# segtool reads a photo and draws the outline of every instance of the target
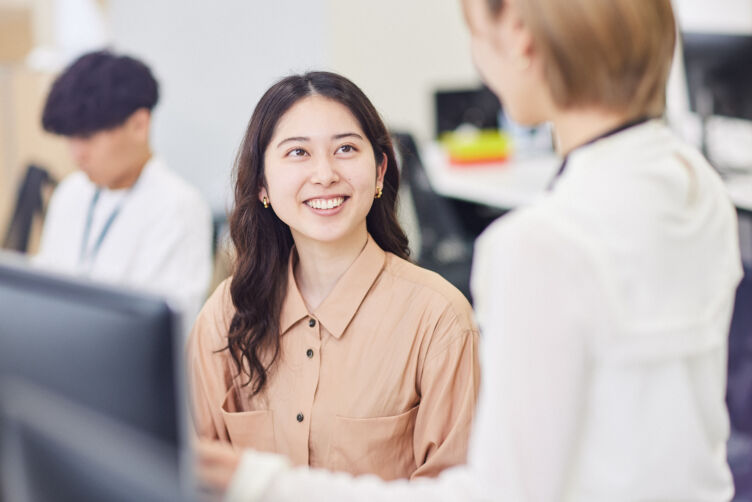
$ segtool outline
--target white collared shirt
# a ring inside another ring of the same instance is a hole
[[[698,152],[679,141],[660,121],[650,121],[578,149],[570,155],[568,167],[552,191],[533,204],[495,222],[477,241],[473,277],[473,290],[481,331],[482,380],[479,407],[473,430],[468,465],[446,471],[436,480],[384,483],[374,477],[358,478],[286,467],[281,459],[247,452],[227,496],[233,500],[286,500],[482,501],[727,501],[733,497],[733,484],[725,456],[729,425],[725,402],[727,337],[735,290],[742,274],[735,212],[720,179]]]
[[[211,274],[211,251],[212,225],[209,207],[197,191],[165,166],[159,158],[151,157],[132,188],[121,190],[101,189],[93,211],[90,229],[82,260],[82,242],[85,237],[88,216],[97,187],[80,171],[70,175],[57,187],[49,204],[39,252],[33,261],[40,266],[66,273],[85,276],[95,280],[165,295],[185,315],[187,324],[191,324],[205,298]],[[113,212],[117,212],[97,249],[97,242]]]

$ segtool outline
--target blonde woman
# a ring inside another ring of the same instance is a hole
[[[495,222],[478,240],[472,285],[483,337],[483,383],[467,466],[446,471],[437,481],[384,484],[372,478],[352,478],[289,468],[276,458],[248,452],[230,486],[229,497],[239,500],[380,500],[639,501],[730,500],[734,491],[724,449],[729,431],[725,402],[727,335],[735,289],[741,276],[735,213],[718,176],[697,151],[678,140],[662,121],[666,82],[675,42],[675,21],[669,0],[464,0],[463,6],[472,37],[473,58],[487,84],[498,94],[512,118],[527,125],[551,120],[564,162],[550,192],[537,203]],[[204,451],[204,472],[232,472],[238,460],[224,451]]]

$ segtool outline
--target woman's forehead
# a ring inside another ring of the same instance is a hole
[[[278,122],[273,137],[288,136],[299,136],[304,137],[323,136],[341,134],[349,132],[356,132],[362,136],[363,132],[358,121],[348,107],[336,100],[318,95],[312,95],[301,99],[285,112]]]

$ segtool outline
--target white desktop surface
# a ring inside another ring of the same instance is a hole
[[[430,142],[425,144],[421,154],[428,178],[434,191],[444,196],[504,209],[508,209],[528,204],[543,192],[555,175],[561,163],[561,159],[552,153],[522,158],[511,158],[504,162],[498,162],[468,166],[450,166],[446,154],[438,143]]]
[[[553,153],[544,153],[522,157],[512,157],[508,161],[468,166],[451,166],[446,154],[438,143],[432,141],[424,144],[421,153],[425,169],[433,190],[443,196],[506,210],[528,204],[544,192],[560,167],[562,159]],[[752,212],[752,172],[741,174],[732,174],[724,178],[731,199],[737,208]]]
[[[741,174],[731,174],[724,178],[727,189],[733,202],[737,208],[745,211],[752,212],[752,172]]]

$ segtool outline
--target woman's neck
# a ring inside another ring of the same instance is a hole
[[[315,310],[331,292],[337,282],[361,253],[367,242],[367,231],[364,224],[362,232],[353,232],[353,235],[333,243],[326,243],[303,238],[294,238],[298,257],[297,263],[294,270],[294,276],[299,290],[310,311]]]
[[[554,131],[557,152],[564,157],[574,149],[603,134],[628,122],[632,118],[624,114],[594,109],[577,109],[557,112],[552,120]]]

